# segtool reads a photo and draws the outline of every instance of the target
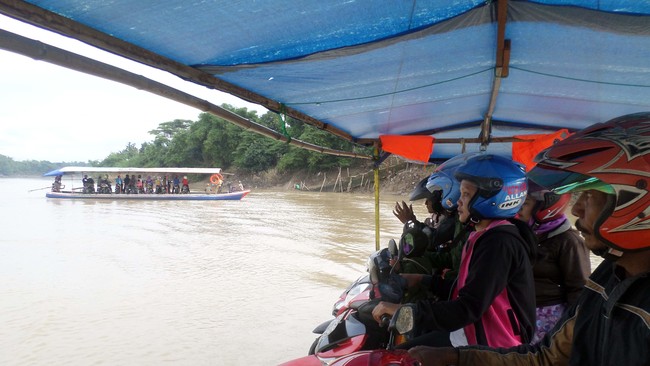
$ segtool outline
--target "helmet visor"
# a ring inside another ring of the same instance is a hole
[[[589,190],[597,190],[609,194],[616,194],[612,186],[596,178],[578,173],[546,167],[542,167],[538,165],[527,174],[528,178],[537,184],[557,194],[562,194],[572,192],[577,192]]]
[[[412,253],[415,247],[413,234],[409,233],[408,233],[404,235],[404,239],[402,243],[402,248],[404,255],[408,256]]]

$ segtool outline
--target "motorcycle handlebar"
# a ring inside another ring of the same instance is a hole
[[[387,314],[385,314],[380,317],[381,322],[380,326],[383,327],[388,327],[389,323],[390,325],[391,316]]]

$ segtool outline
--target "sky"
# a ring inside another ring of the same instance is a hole
[[[58,162],[82,162],[105,159],[110,153],[122,151],[129,143],[135,143],[139,147],[142,142],[152,141],[153,137],[147,132],[157,128],[159,124],[177,119],[197,120],[201,111],[171,100],[115,82],[9,52],[0,49],[0,153],[17,161],[32,160]],[[184,81],[174,75],[136,63],[97,49],[75,40],[0,15],[0,29],[46,43],[139,74],[219,105],[225,103],[254,110],[260,115],[266,113],[266,109],[233,96]]]

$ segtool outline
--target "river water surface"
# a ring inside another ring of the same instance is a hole
[[[315,326],[330,318],[332,304],[344,288],[363,273],[368,256],[374,249],[374,203],[371,195],[286,191],[254,191],[241,201],[137,201],[82,201],[46,199],[46,190],[27,191],[50,186],[51,179],[20,179],[2,178],[0,182],[0,214],[2,231],[0,238],[0,365],[273,365],[305,355],[315,336],[311,332]],[[397,197],[390,196],[381,200],[381,244],[400,235],[401,225],[390,212]],[[416,212],[426,213],[423,205],[418,205]]]
[[[371,195],[286,191],[254,191],[241,201],[82,201],[47,199],[44,190],[27,191],[50,186],[51,179],[0,179],[0,348],[0,365],[273,365],[304,356],[315,337],[311,332],[315,326],[330,318],[332,303],[347,285],[364,273],[367,256],[374,251],[374,203]],[[382,196],[380,207],[381,243],[384,247],[389,239],[399,237],[402,225],[390,214],[395,200],[408,197]],[[421,218],[425,218],[426,210],[420,200],[414,207]]]

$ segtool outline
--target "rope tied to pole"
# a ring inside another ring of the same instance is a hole
[[[280,112],[278,115],[281,123],[280,125],[281,131],[285,137],[287,137],[288,141],[287,142],[288,144],[291,140],[291,136],[288,133],[286,127],[287,124],[286,119],[286,107],[284,104],[280,104]]]

